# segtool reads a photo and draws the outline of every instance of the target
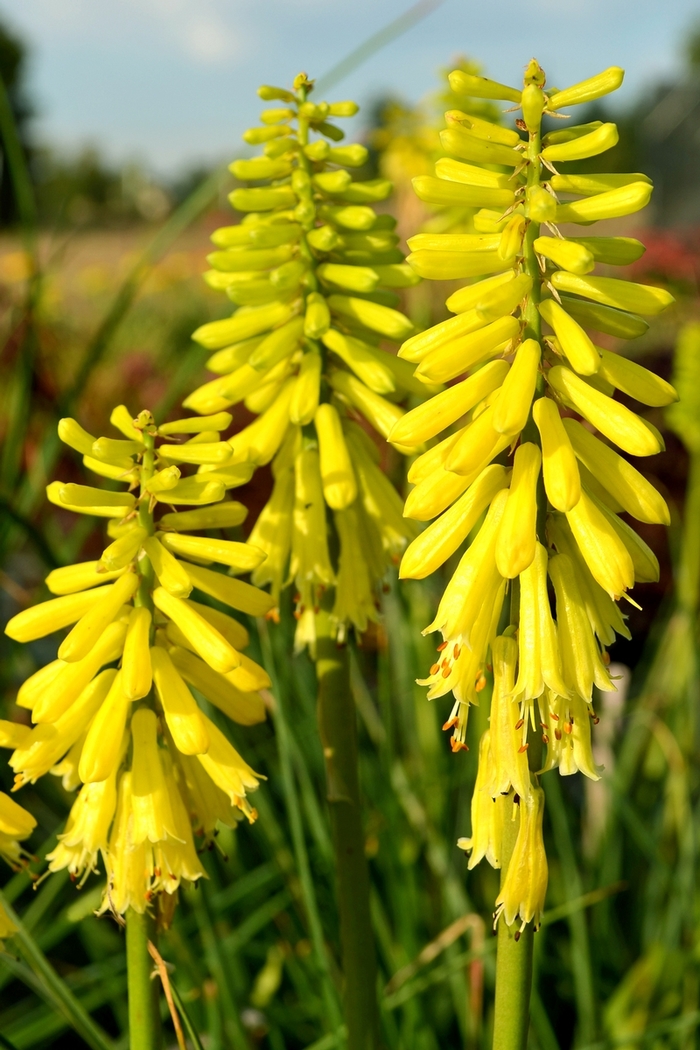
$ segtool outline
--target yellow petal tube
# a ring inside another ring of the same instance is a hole
[[[98,561],[89,561],[52,570],[46,578],[45,582],[49,590],[56,595],[68,595],[110,582],[122,575],[125,570],[122,569],[106,573],[97,571]]]
[[[578,503],[566,516],[570,527],[583,556],[594,578],[613,599],[618,598],[634,585],[634,566],[628,551],[604,514],[584,490]]]
[[[475,305],[476,313],[486,321],[493,321],[512,312],[531,290],[533,285],[532,278],[525,274],[514,276],[511,272],[509,281],[482,291],[480,295],[475,296]],[[464,293],[469,289],[463,289],[456,293],[447,301],[446,305],[454,300],[464,301]],[[487,282],[480,282],[476,285],[470,287],[472,291],[482,289]],[[516,216],[515,219],[524,221],[523,216]]]
[[[585,605],[577,580],[574,564],[566,554],[558,554],[549,560],[548,569],[555,591],[558,634],[564,679],[568,686],[588,703],[591,704],[593,684],[604,691],[614,691],[615,687],[610,678],[601,658],[586,611]]]
[[[619,67],[611,66],[603,72],[560,91],[552,93],[549,98],[548,109],[556,111],[574,105],[587,103],[619,89],[624,77],[624,71]]]
[[[576,421],[569,418],[562,422],[576,455],[601,484],[612,493],[621,506],[636,519],[648,523],[670,525],[670,513],[666,502],[653,485],[630,464]]]
[[[135,573],[130,572],[119,578],[89,611],[85,613],[59,647],[58,654],[60,659],[72,662],[82,660],[91,650],[117,615],[122,605],[132,597],[139,585],[139,578]]]
[[[188,565],[188,574],[195,588],[231,607],[252,616],[263,616],[273,608],[275,603],[269,594],[254,586],[199,566]]]
[[[122,745],[122,739],[131,702],[124,692],[122,682],[122,673],[118,672],[105,699],[90,726],[80,758],[79,769],[80,779],[85,783],[98,782],[107,779],[116,769],[119,763]]]
[[[501,868],[503,818],[504,806],[501,800],[492,798],[489,788],[493,777],[493,760],[490,744],[490,732],[488,729],[482,736],[480,741],[477,774],[471,801],[471,812],[472,834],[471,838],[458,840],[458,847],[471,852],[467,869],[472,870],[484,856],[493,868]]]
[[[533,404],[533,417],[539,431],[541,439],[544,483],[547,497],[554,508],[563,512],[571,510],[580,499],[581,491],[580,475],[574,452],[565,426],[555,403],[550,398],[540,398]]]
[[[547,590],[547,574],[548,556],[545,548],[537,542],[535,556],[530,566],[520,574],[520,603],[518,641],[519,655],[517,679],[514,688],[514,699],[529,701],[542,695],[546,686],[556,694],[568,697],[569,691],[563,679],[561,661],[555,624],[552,618]]]
[[[390,433],[390,441],[410,447],[419,445],[439,433],[477,405],[483,398],[499,387],[508,373],[508,364],[503,361],[495,361],[484,366],[469,378],[445,390],[434,397],[408,412],[394,425]]]
[[[520,720],[520,707],[513,697],[513,691],[517,658],[517,644],[513,637],[498,636],[492,646],[494,682],[491,706],[491,731],[492,779],[488,789],[493,798],[508,792],[512,786],[522,800],[530,794],[531,786],[527,750],[523,743],[523,733],[520,727],[516,728]]]
[[[335,601],[332,612],[339,624],[351,623],[359,632],[366,631],[368,621],[376,621],[378,617],[372,580],[363,545],[363,540],[360,514],[356,504],[335,513],[334,518],[340,543]],[[344,638],[341,632],[339,640]]]
[[[0,833],[19,840],[27,838],[32,832],[36,826],[36,819],[8,795],[0,791]]]
[[[271,683],[270,677],[264,669],[244,654],[239,654],[241,662],[237,668],[225,675],[226,679],[243,692],[251,692],[270,687]]]
[[[116,670],[110,669],[102,672],[85,687],[72,705],[52,724],[41,724],[35,727],[12,755],[9,763],[15,772],[15,781],[17,786],[30,782],[34,782],[50,770],[80,738],[106,698],[117,674]]]
[[[271,599],[277,604],[286,579],[286,571],[292,537],[292,523],[294,503],[294,473],[293,466],[282,471],[276,478],[271,495],[258,517],[249,537],[251,544],[265,552],[266,558],[254,572],[251,578],[253,583],[259,587],[271,584]]]
[[[318,406],[314,419],[319,446],[319,461],[324,497],[328,506],[335,510],[341,510],[349,506],[357,497],[357,482],[343,432],[339,415],[336,408],[327,402]]]
[[[594,427],[625,451],[634,456],[646,456],[658,453],[662,449],[659,440],[645,423],[638,416],[623,405],[596,390],[587,384],[568,369],[562,366],[555,366],[548,372],[547,380],[556,392],[566,398]]]
[[[241,757],[217,727],[207,719],[207,727],[211,740],[209,751],[205,754],[196,757],[216,785],[227,795],[233,805],[245,810],[244,803],[247,792],[256,790],[259,783],[259,777]]]
[[[534,242],[534,249],[538,254],[575,274],[587,274],[595,267],[595,260],[592,253],[583,245],[558,237],[537,237]]]
[[[104,550],[100,559],[99,565],[109,572],[126,568],[136,556],[143,542],[147,537],[147,531],[139,526],[133,528],[112,543]]]
[[[98,855],[108,849],[109,830],[115,813],[117,797],[115,773],[102,782],[83,785],[71,809],[64,834],[59,835],[59,844],[47,857],[49,870],[54,872],[67,868],[73,879],[84,877],[97,870]]]
[[[559,205],[556,210],[555,222],[560,223],[568,222],[585,223],[621,217],[637,212],[646,206],[650,199],[653,187],[647,182],[641,181],[609,190],[581,200]]]
[[[499,465],[491,465],[485,469],[453,506],[410,543],[403,556],[399,572],[400,578],[422,579],[431,574],[451,556],[466,538],[483,511],[491,502],[496,493],[507,485],[508,480],[505,468]]]
[[[535,339],[527,339],[518,347],[513,365],[504,380],[499,397],[494,407],[493,422],[494,429],[501,434],[512,435],[518,433],[524,428],[529,415],[536,384],[541,354],[540,344]]]
[[[176,646],[169,653],[170,659],[182,677],[216,706],[229,718],[241,725],[252,725],[265,721],[266,711],[262,698],[258,692],[245,692],[235,687],[227,678],[214,671],[203,661],[186,649]]]
[[[183,600],[170,595],[164,588],[160,587],[153,592],[153,601],[157,608],[172,620],[180,629],[201,657],[216,670],[222,673],[232,670],[240,664],[240,655],[215,628]]]
[[[558,724],[561,728],[561,740],[558,758],[558,763],[560,775],[571,775],[579,771],[592,780],[599,780],[603,767],[597,767],[593,757],[591,735],[591,712],[582,698],[575,694],[560,706],[560,720]]]
[[[151,688],[152,680],[152,673],[149,642],[152,619],[150,611],[145,607],[138,607],[131,610],[122,657],[122,685],[125,695],[131,700],[136,700],[147,696]]]
[[[541,788],[533,787],[529,795],[519,801],[519,826],[516,842],[496,904],[495,922],[502,916],[507,925],[512,925],[518,917],[521,922],[521,931],[531,921],[535,929],[539,928],[544,905],[548,880],[548,868],[542,830],[544,807],[544,793]]]
[[[553,328],[556,336],[565,354],[575,371],[581,375],[591,375],[598,371],[600,364],[600,354],[586,333],[576,321],[556,302],[552,299],[548,299],[540,304],[539,311],[544,320]]]
[[[384,438],[388,438],[392,428],[404,413],[402,409],[372,391],[354,376],[342,371],[334,371],[330,377],[330,383],[333,389],[343,396],[353,406],[360,411],[367,420]]]
[[[568,141],[545,146],[541,155],[544,160],[551,162],[562,162],[585,159],[598,155],[615,146],[619,140],[618,128],[614,123],[606,122],[587,134],[579,136]]]
[[[239,622],[228,615],[218,610],[190,599],[188,603],[195,611],[215,627],[236,651],[246,648],[250,640],[248,632]]]
[[[678,401],[678,394],[672,385],[634,361],[601,348],[602,361],[599,375],[630,396],[646,405],[657,407],[662,407]]]
[[[32,689],[32,694],[36,697],[32,710],[32,718],[35,723],[55,722],[73,703],[103,665],[116,659],[121,655],[127,628],[124,622],[116,622],[109,625],[88,655],[81,660],[73,663],[58,661],[52,667],[57,669],[45,677],[37,673],[33,684],[42,688]]]
[[[151,650],[154,682],[157,695],[162,705],[166,721],[176,747],[182,754],[193,755],[205,753],[209,746],[209,737],[202,714],[193,696],[164,649],[157,646]]]
[[[160,541],[162,537],[149,537],[144,543],[144,549],[161,586],[174,596],[182,598],[188,597],[192,589],[192,584],[184,566],[176,560]]]
[[[660,572],[658,560],[653,552],[637,533],[604,504],[591,495],[592,502],[602,514],[626,549],[633,563],[635,581],[642,582],[658,582]]]
[[[410,362],[420,362],[429,353],[438,347],[467,335],[485,326],[486,322],[477,312],[475,308],[482,294],[486,297],[489,290],[507,281],[513,281],[513,273],[511,271],[460,290],[447,301],[448,308],[458,313],[457,317],[450,318],[419,334],[405,341],[399,349],[398,357]],[[455,296],[460,296],[459,302],[455,301]],[[462,293],[470,292],[468,298]],[[498,285],[493,284],[498,281]]]
[[[13,640],[24,643],[38,639],[76,622],[110,593],[111,587],[101,587],[86,592],[71,594],[44,602],[20,612],[10,619],[5,628],[5,633]]]
[[[460,637],[470,646],[470,635],[479,612],[484,602],[484,595],[488,588],[490,579],[498,576],[494,556],[496,540],[508,496],[507,490],[501,490],[495,496],[484,521],[474,541],[466,551],[445,590],[433,621],[422,633],[440,630],[446,639]]]
[[[446,470],[459,474],[468,476],[480,471],[497,455],[511,443],[512,435],[504,435],[495,430],[493,423],[494,408],[492,404],[457,435],[447,454],[444,465]]]
[[[600,277],[590,277],[559,271],[552,275],[552,286],[562,292],[583,296],[601,304],[643,315],[655,315],[660,313],[675,301],[673,296],[666,290],[658,287],[638,284],[614,278]]]
[[[258,465],[264,465],[271,460],[281,444],[289,425],[289,407],[296,380],[290,379],[284,385],[271,406],[267,409],[252,423],[242,431],[232,437],[229,442],[233,451],[233,463],[251,461]]]
[[[170,837],[176,837],[175,822],[166,786],[157,739],[157,719],[155,713],[148,708],[143,707],[135,711],[132,719],[131,730],[133,745],[132,770],[132,793],[131,804],[133,819],[131,830],[132,845],[137,846],[145,842],[156,843]]]
[[[518,336],[520,329],[519,322],[513,316],[507,316],[488,324],[457,341],[440,345],[423,357],[415,374],[424,381],[442,383],[465,372],[475,364],[501,352],[510,341]]]
[[[307,352],[303,356],[289,406],[289,415],[291,422],[301,426],[306,425],[312,421],[319,403],[322,362],[320,354]]]
[[[4,748],[15,749],[23,745],[31,732],[31,728],[23,723],[5,720],[0,720],[0,747]]]
[[[148,903],[146,876],[147,860],[143,844],[135,848],[132,838],[132,828],[133,824],[131,786],[132,774],[126,771],[119,780],[117,809],[105,858],[105,862],[109,891],[104,897],[101,910],[112,910],[121,915],[130,907],[139,914],[145,913]]]
[[[495,550],[496,565],[504,578],[513,578],[523,572],[533,561],[536,549],[537,485],[541,464],[541,453],[537,445],[528,442],[520,445],[515,454],[511,482],[504,514],[499,529]]]
[[[179,534],[162,533],[159,537],[160,543],[166,550],[185,557],[208,562],[216,562],[230,567],[237,572],[242,573],[251,572],[263,562],[265,556],[263,552],[249,543],[183,535]],[[186,568],[176,561],[178,568],[186,573]],[[181,596],[186,598],[189,594],[189,590]],[[171,588],[167,588],[171,594],[175,592]]]

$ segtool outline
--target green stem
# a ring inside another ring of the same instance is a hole
[[[517,923],[508,927],[502,915],[498,922],[494,1029],[493,1034],[493,1050],[526,1050],[529,1026],[529,1014],[533,967],[533,945],[534,931],[531,923],[527,924],[519,936]],[[509,819],[513,806],[513,791],[497,803],[506,807],[502,845],[501,889],[504,883],[517,836],[520,818],[513,820]]]
[[[148,949],[148,942],[154,938],[155,922],[147,913],[139,914],[130,908],[126,914],[126,935],[130,1050],[157,1050],[161,1045],[161,1030],[158,1006],[158,983],[151,980],[152,962]]]
[[[377,966],[370,910],[370,880],[364,845],[359,786],[356,712],[350,689],[348,649],[337,645],[332,629],[329,611],[322,607],[316,615],[316,665],[318,681],[318,720],[326,767],[327,795],[335,856],[343,969],[345,1017],[348,1030],[348,1050],[374,1050],[378,1045]]]

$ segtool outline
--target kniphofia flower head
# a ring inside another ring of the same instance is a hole
[[[250,467],[234,463],[230,446],[219,437],[232,418],[228,413],[189,418],[158,426],[147,410],[134,419],[123,405],[110,418],[121,437],[93,437],[71,418],[59,422],[60,439],[81,454],[88,470],[123,484],[122,490],[54,482],[48,486],[48,498],[60,508],[108,519],[109,543],[98,560],[55,569],[45,580],[55,597],[14,616],[5,632],[18,642],[28,642],[70,627],[58,650],[58,658],[27,679],[18,691],[17,704],[31,711],[33,726],[0,733],[0,744],[14,749],[10,759],[16,790],[49,772],[62,776],[66,789],[79,789],[59,844],[49,856],[50,870],[68,869],[74,879],[86,879],[102,855],[108,876],[103,908],[144,910],[153,896],[164,892],[171,903],[182,878],[193,882],[204,874],[194,844],[194,835],[210,841],[219,821],[232,827],[242,815],[256,819],[247,795],[258,787],[258,777],[204,710],[196,694],[239,724],[251,725],[266,718],[261,691],[271,683],[265,671],[242,653],[248,642],[247,630],[237,619],[208,601],[254,616],[267,614],[273,602],[266,593],[236,577],[259,567],[266,554],[250,544],[222,538],[222,531],[239,525],[247,515],[244,505],[226,497],[228,491],[250,479]]]
[[[672,386],[619,352],[620,342],[640,336],[673,299],[666,290],[621,279],[614,273],[641,256],[645,247],[630,236],[596,236],[589,228],[597,221],[632,215],[647,204],[653,187],[644,174],[560,174],[558,165],[597,156],[614,146],[619,138],[614,123],[559,124],[542,136],[541,118],[598,98],[618,88],[624,74],[615,67],[570,88],[548,93],[544,71],[532,60],[521,91],[457,69],[449,79],[458,94],[509,102],[520,113],[513,128],[489,123],[457,109],[446,113],[448,127],[440,136],[446,155],[435,164],[435,174],[414,178],[416,194],[431,205],[475,207],[473,234],[424,233],[411,238],[409,262],[424,279],[472,279],[446,301],[454,316],[404,341],[398,356],[415,364],[421,382],[452,384],[397,420],[388,438],[417,451],[408,476],[414,484],[404,513],[431,524],[407,547],[400,575],[419,579],[440,568],[482,521],[445,591],[430,631],[440,630],[443,640],[426,681],[431,699],[452,692],[457,700],[445,728],[453,729],[453,750],[464,748],[468,710],[486,684],[485,669],[493,663],[494,681],[490,728],[481,746],[469,849],[500,865],[499,827],[487,800],[511,791],[520,806],[520,832],[498,906],[508,922],[538,920],[547,878],[541,831],[542,799],[533,777],[547,768],[599,777],[591,750],[593,688],[612,690],[606,650],[618,634],[630,637],[618,603],[637,582],[658,578],[658,560],[621,514],[642,522],[669,524],[668,507],[651,482],[620,453],[647,458],[662,449],[662,437],[648,420],[615,397],[617,391],[645,406],[665,406],[677,400]],[[540,736],[546,750],[541,762],[527,753]],[[580,224],[583,236],[568,233]]]
[[[345,136],[332,119],[352,116],[358,109],[354,102],[311,102],[312,83],[301,73],[291,90],[266,86],[259,89],[261,98],[281,103],[262,112],[260,126],[244,132],[246,142],[264,147],[260,155],[230,165],[235,178],[256,185],[234,189],[229,200],[244,217],[240,223],[215,230],[207,284],[222,291],[237,306],[232,316],[200,326],[192,338],[214,352],[207,366],[220,377],[198,388],[184,404],[200,413],[218,412],[243,402],[258,418],[229,440],[235,464],[257,467],[271,462],[275,487],[249,539],[269,556],[253,575],[254,583],[269,585],[277,603],[282,587],[293,580],[297,592],[298,646],[314,639],[314,614],[324,590],[335,587],[333,614],[341,638],[350,624],[362,631],[376,615],[376,590],[389,564],[398,558],[415,532],[402,515],[400,498],[379,467],[377,450],[366,429],[386,438],[405,413],[399,404],[408,393],[425,401],[432,390],[413,377],[413,369],[383,345],[401,342],[415,331],[399,308],[399,291],[420,281],[399,250],[394,218],[373,208],[392,192],[387,179],[353,181],[352,170],[365,164],[369,151],[361,144],[337,145]]]

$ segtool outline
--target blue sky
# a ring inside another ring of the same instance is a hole
[[[243,128],[254,122],[260,105],[253,91],[260,82],[287,83],[300,69],[319,77],[367,37],[411,7],[410,0],[0,0],[0,14],[31,46],[30,86],[40,115],[38,127],[42,138],[66,149],[93,142],[113,160],[138,159],[164,174],[237,153]],[[435,70],[462,52],[479,60],[491,77],[516,84],[527,60],[534,54],[549,73],[549,82],[561,87],[616,63],[628,71],[618,102],[629,105],[646,86],[674,72],[689,27],[700,21],[700,0],[467,0],[445,0],[435,11],[338,85],[332,97],[353,97],[365,105],[388,91],[413,101],[435,86]]]

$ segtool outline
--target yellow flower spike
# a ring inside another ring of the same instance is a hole
[[[110,593],[111,587],[101,587],[84,592],[74,593],[45,602],[20,612],[10,619],[4,632],[15,641],[25,643],[45,636],[72,624],[79,620]]]
[[[606,517],[584,490],[578,503],[566,515],[570,527],[583,556],[594,578],[612,598],[618,598],[634,585],[634,566],[629,553]]]
[[[504,805],[502,800],[492,798],[489,790],[493,775],[493,760],[490,743],[490,731],[488,730],[481,736],[477,773],[471,803],[472,837],[458,839],[458,847],[471,853],[467,869],[472,870],[484,856],[493,868],[501,868]]]
[[[551,691],[562,696],[569,696],[569,690],[563,678],[556,628],[551,613],[547,589],[547,575],[548,555],[543,545],[537,542],[535,556],[530,566],[520,574],[520,615],[518,635],[518,647],[519,651],[518,674],[513,690],[514,699],[529,701],[542,695],[546,686]]]
[[[149,641],[152,617],[148,607],[137,607],[131,610],[122,657],[122,685],[125,695],[131,700],[141,699],[149,694],[152,682],[152,672]]]
[[[32,707],[32,718],[35,723],[55,722],[72,704],[101,668],[119,657],[122,651],[127,628],[125,623],[118,621],[109,625],[88,654],[82,660],[70,663],[59,660],[48,666],[54,669],[50,674],[33,676],[36,681],[32,684],[42,688],[32,688],[30,695],[34,700]]]
[[[496,564],[501,575],[506,578],[513,578],[523,572],[533,561],[536,549],[537,483],[541,465],[541,453],[538,445],[528,442],[520,445],[515,454],[510,487],[502,521],[499,528],[495,551]]]
[[[443,382],[456,377],[476,364],[502,352],[511,340],[519,335],[520,327],[516,318],[507,316],[483,325],[483,319],[479,319],[482,327],[457,341],[439,346],[424,356],[416,370],[416,376],[426,382]]]
[[[400,578],[422,579],[431,574],[453,554],[465,539],[493,498],[508,482],[505,468],[499,465],[491,465],[482,472],[461,497],[430,526],[421,533],[409,544],[402,558],[399,573]]]
[[[101,572],[97,570],[98,561],[91,561],[63,567],[52,570],[46,578],[45,583],[49,590],[56,595],[65,595],[74,594],[111,581],[117,578],[124,573],[125,569],[119,569],[112,572]]]
[[[519,825],[517,839],[499,895],[496,901],[495,924],[502,917],[509,926],[519,919],[521,923],[520,933],[530,921],[536,930],[540,926],[548,880],[548,868],[542,830],[544,807],[544,792],[535,786],[526,797],[521,797],[518,808],[519,814]]]
[[[579,470],[566,425],[562,419],[555,403],[550,398],[540,398],[533,404],[533,417],[539,431],[542,450],[542,460],[545,491],[550,502],[555,509],[564,512],[571,510],[579,501],[581,493],[581,484]]]
[[[499,636],[494,641],[492,650],[494,673],[494,684],[491,711],[491,729],[490,740],[492,760],[492,779],[488,789],[493,798],[508,792],[512,786],[521,799],[527,798],[531,791],[527,751],[522,748],[523,734],[519,726],[520,708],[513,698],[513,693],[517,655],[517,644],[512,637]]]
[[[508,373],[508,365],[503,361],[496,361],[486,365],[469,378],[447,389],[423,404],[405,414],[394,425],[388,437],[394,443],[409,446],[417,446],[438,434],[473,408],[486,396],[501,385]]]
[[[156,607],[177,625],[203,659],[215,669],[222,673],[228,672],[240,664],[240,656],[217,630],[183,600],[170,594],[163,587],[157,587],[153,593],[153,600]]]
[[[678,394],[671,384],[637,363],[605,349],[601,349],[602,362],[599,372],[600,376],[610,382],[613,386],[646,405],[657,407],[663,407],[678,401]]]
[[[112,682],[108,693],[93,720],[88,731],[80,758],[79,769],[80,779],[85,783],[103,781],[118,768],[124,730],[131,701],[125,694],[122,682],[122,672],[118,672]]]
[[[581,275],[589,273],[595,267],[595,259],[592,253],[584,245],[562,238],[541,236],[535,239],[533,246],[538,255],[550,260],[564,269],[570,271],[574,274]]]
[[[593,375],[600,368],[600,355],[592,341],[579,324],[556,302],[552,299],[548,299],[540,304],[539,311],[543,319],[552,327],[559,342],[565,354],[575,371],[582,375]]]
[[[535,340],[527,339],[518,347],[513,365],[505,377],[498,400],[494,405],[493,424],[496,431],[503,434],[511,435],[519,432],[524,428],[529,415],[537,379],[541,354],[540,344]]]
[[[322,367],[322,359],[319,353],[306,353],[302,360],[290,402],[289,413],[291,423],[303,426],[308,425],[313,419],[319,404]]]
[[[110,586],[107,592],[84,614],[59,647],[58,654],[60,659],[72,662],[81,660],[87,656],[109,625],[116,617],[123,604],[133,596],[138,587],[138,576],[134,573],[127,573]]]
[[[610,491],[622,507],[640,522],[670,525],[670,513],[666,502],[653,485],[630,464],[576,421],[569,418],[563,421],[564,428],[576,455],[601,484]],[[557,506],[560,511],[566,508]]]
[[[153,678],[157,695],[161,703],[169,731],[176,746],[183,754],[194,755],[205,753],[209,746],[209,736],[204,723],[204,719],[195,700],[164,649],[155,646],[151,651],[151,659],[153,667]]]
[[[661,450],[660,442],[644,421],[623,405],[591,387],[564,366],[556,366],[547,373],[547,380],[556,392],[570,401],[586,420],[594,426],[605,436],[631,455],[640,456],[653,455]]]
[[[333,405],[324,402],[317,410],[314,419],[319,445],[319,459],[323,490],[326,503],[333,509],[338,511],[347,508],[357,497],[357,485],[349,453],[343,433],[340,418],[336,409]]]

